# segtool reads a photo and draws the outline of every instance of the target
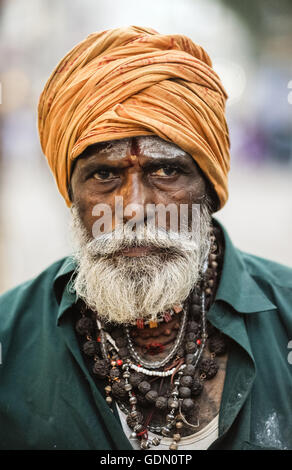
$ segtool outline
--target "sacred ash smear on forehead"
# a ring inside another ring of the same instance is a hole
[[[100,156],[106,156],[110,160],[115,160],[125,158],[126,156],[140,154],[146,157],[153,158],[173,158],[186,156],[188,154],[174,143],[166,141],[157,136],[147,135],[149,136],[140,136],[131,138],[127,138],[119,140],[114,140],[106,142],[102,148],[98,152]]]

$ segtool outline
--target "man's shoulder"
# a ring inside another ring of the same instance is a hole
[[[288,266],[272,260],[242,251],[238,250],[239,251],[247,269],[251,276],[265,282],[276,286],[285,288],[292,289],[292,267]]]
[[[41,304],[49,298],[53,300],[55,296],[53,294],[54,281],[58,273],[62,272],[64,266],[70,262],[70,257],[65,257],[53,263],[35,277],[16,286],[10,289],[1,295],[0,296],[0,316],[2,325],[16,314],[16,312],[24,312],[32,308],[37,304],[38,304],[41,309]]]
[[[0,295],[0,304],[4,302],[4,303],[18,296],[26,293],[30,291],[34,287],[47,282],[50,286],[50,279],[53,283],[53,281],[63,265],[66,263],[69,258],[65,257],[58,260],[53,263],[46,268],[37,275],[30,279],[12,288]]]

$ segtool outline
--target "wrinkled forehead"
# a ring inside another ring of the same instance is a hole
[[[157,136],[140,136],[104,142],[92,146],[86,152],[87,155],[95,153],[108,159],[113,160],[126,157],[130,155],[142,155],[153,159],[158,158],[165,158],[184,157],[188,156],[191,158],[187,153],[174,143],[166,141]]]

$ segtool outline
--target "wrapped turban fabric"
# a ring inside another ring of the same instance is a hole
[[[68,192],[73,161],[90,145],[100,142],[142,135],[157,135],[163,139],[174,143],[192,156],[211,183],[218,197],[220,208],[224,205],[228,197],[227,178],[229,167],[229,138],[225,115],[226,93],[217,74],[213,71],[211,61],[205,50],[183,35],[162,35],[151,29],[132,26],[92,34],[76,46],[63,58],[50,77],[40,97],[38,122],[41,145],[57,182],[58,187],[69,207],[71,203]]]

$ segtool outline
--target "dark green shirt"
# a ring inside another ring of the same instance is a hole
[[[111,412],[104,398],[102,382],[97,386],[85,365],[77,340],[71,316],[72,306],[77,299],[70,288],[70,279],[75,265],[70,257],[55,263],[33,280],[16,287],[0,297],[0,340],[2,347],[2,362],[0,366],[0,449],[132,449],[131,444],[123,432],[117,414]],[[292,449],[292,360],[288,344],[292,339],[292,269],[242,252],[234,247],[224,228],[225,246],[223,269],[215,301],[208,313],[209,321],[231,339],[231,343],[219,418],[219,438],[211,445],[211,449]]]

